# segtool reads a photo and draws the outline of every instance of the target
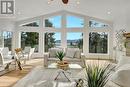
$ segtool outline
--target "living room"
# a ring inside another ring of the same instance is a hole
[[[112,76],[113,79],[107,78],[109,81],[105,87],[129,87],[129,83],[130,79],[124,77],[130,76],[125,72],[129,72],[130,50],[130,16],[130,0],[101,0],[99,1],[91,0],[33,0],[1,0],[0,26],[0,59],[1,66],[0,67],[0,87],[83,87],[81,86],[66,86],[67,82],[62,82],[56,85],[58,80],[51,82],[50,78],[56,77],[56,74],[60,72],[63,74],[64,79],[72,80],[68,72],[79,77],[72,77],[76,78],[81,79],[79,74],[84,72],[84,68],[85,69],[89,67],[86,65],[96,64],[97,62],[98,65],[111,64],[111,69],[115,76]],[[59,69],[56,64],[61,64],[61,61],[69,66],[66,67],[58,72],[51,68]],[[49,73],[45,76],[47,77],[41,76],[41,72],[43,74]],[[99,87],[97,86],[82,86],[85,87]],[[76,83],[75,79],[73,79],[72,84]],[[37,75],[37,81],[35,81],[35,75]],[[70,68],[76,68],[76,71],[72,69]],[[122,76],[122,71],[125,76]],[[41,82],[40,77],[42,77],[42,81]],[[82,81],[86,84],[88,82]],[[54,77],[52,74],[55,73]],[[124,83],[123,79],[126,81]],[[40,69],[44,69],[43,71]],[[31,79],[33,80],[26,80]],[[52,84],[54,85],[47,85]]]

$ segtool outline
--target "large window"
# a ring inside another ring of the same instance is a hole
[[[89,23],[89,27],[94,28],[101,28],[109,26],[108,25],[104,23],[98,21],[92,20],[90,20]]]
[[[83,33],[67,33],[67,47],[72,48],[77,48],[81,49],[82,52],[83,46]]]
[[[10,51],[12,47],[12,41],[13,33],[8,31],[4,31],[3,34],[4,43],[4,47],[8,47],[9,49]]]
[[[61,28],[61,16],[55,16],[53,17],[52,17],[45,19],[45,27],[60,28]]]
[[[3,47],[4,42],[3,37],[3,32],[0,32],[0,47]]]
[[[50,48],[57,47],[61,46],[61,33],[57,33],[53,32],[55,33],[45,33],[45,37],[44,42],[45,40],[45,52],[48,52],[49,47]]]
[[[23,49],[27,46],[29,46],[33,48],[35,48],[35,52],[39,52],[38,51],[39,37],[39,33],[35,32],[22,32],[21,35],[21,46]]]
[[[108,34],[104,32],[92,32],[90,33],[89,34],[89,53],[107,53],[108,49]]]
[[[67,28],[83,28],[84,26],[84,20],[85,19],[74,16],[69,16],[69,14],[66,18],[67,22]]]
[[[22,24],[22,26],[33,27],[39,27],[39,21],[38,20],[36,21],[24,24]]]

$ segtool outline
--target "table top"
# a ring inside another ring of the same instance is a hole
[[[69,64],[69,69],[82,69],[82,67],[78,64]],[[48,65],[48,68],[57,69],[57,63],[50,63],[52,64]]]

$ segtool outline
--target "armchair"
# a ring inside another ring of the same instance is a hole
[[[1,51],[0,51],[0,75],[5,73],[11,70],[10,70],[15,68],[15,59],[13,58],[14,56],[10,54],[8,47],[5,47],[5,48],[1,48]],[[5,70],[8,70],[8,71]],[[13,63],[13,64],[12,63]],[[11,65],[11,66],[10,66]],[[13,66],[12,66],[13,65]]]
[[[66,48],[65,51],[65,55],[64,60],[68,61],[70,63],[75,63],[81,65],[83,68],[85,63],[84,60],[84,56],[85,55],[81,54],[81,52],[79,48]],[[57,59],[55,55],[57,51],[63,51],[63,49],[61,48],[50,48],[48,53],[45,53],[44,56],[44,66],[46,67],[49,65],[47,64],[53,63],[59,60],[58,57]]]

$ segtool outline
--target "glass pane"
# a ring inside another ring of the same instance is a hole
[[[12,43],[13,32],[12,34],[12,32],[4,31],[3,33],[4,43],[4,47],[8,47],[11,52]]]
[[[50,27],[57,28],[61,28],[61,16],[57,16],[53,17],[45,19],[45,27]]]
[[[39,21],[34,21],[36,22],[27,23],[22,25],[22,26],[35,27],[39,27]]]
[[[90,21],[89,22],[89,27],[96,28],[100,28],[108,26],[108,25],[98,21],[92,20]]]
[[[45,52],[48,52],[48,49],[51,48],[56,47],[60,47],[61,45],[61,33],[57,33],[53,32],[55,33],[45,33]]]
[[[107,53],[108,47],[108,34],[105,32],[92,32],[90,33],[89,34],[89,53]]]
[[[34,52],[38,52],[39,36],[39,33],[35,32],[22,32],[21,35],[21,46],[23,50],[26,46],[29,46],[36,49],[35,50]]]
[[[3,47],[4,43],[3,36],[3,32],[0,32],[0,47]]]
[[[80,28],[84,27],[84,19],[74,16],[67,16],[67,28]]]
[[[77,48],[81,49],[82,52],[83,50],[83,33],[67,33],[67,47],[72,48]]]

